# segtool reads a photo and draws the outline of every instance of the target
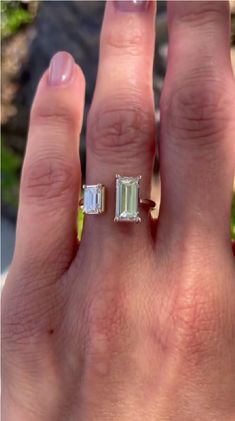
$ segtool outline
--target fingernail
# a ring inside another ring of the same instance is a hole
[[[57,52],[52,58],[50,63],[48,83],[51,85],[62,85],[68,83],[72,77],[74,65],[74,60],[72,56],[68,53],[66,52]]]
[[[116,9],[117,9],[124,12],[141,12],[146,11],[147,8],[149,4],[149,1],[147,0],[114,0],[114,2]]]

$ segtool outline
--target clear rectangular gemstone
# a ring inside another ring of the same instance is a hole
[[[84,213],[89,214],[98,214],[103,212],[104,210],[104,186],[99,184],[97,185],[87,185],[83,186],[84,190],[84,197],[83,201],[84,201],[83,209]]]
[[[122,177],[118,175],[116,177],[116,204],[115,221],[140,222],[139,211],[139,188],[141,176],[135,177]]]

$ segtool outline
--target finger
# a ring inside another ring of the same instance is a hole
[[[97,216],[87,216],[85,227],[85,236],[91,234],[103,242],[110,237],[111,231],[113,236],[130,229],[130,224],[120,227],[121,223],[114,224],[115,204],[115,175],[128,176],[142,176],[141,185],[141,195],[149,198],[155,145],[155,130],[154,107],[152,87],[152,75],[154,44],[155,39],[154,28],[155,3],[144,1],[139,2],[129,1],[107,1],[101,36],[99,66],[95,93],[88,121],[87,150],[87,173],[86,184],[93,184],[102,183],[107,187],[108,195],[106,203],[106,214]],[[132,227],[135,232],[143,232],[143,224]]]
[[[37,264],[43,270],[49,270],[56,274],[64,270],[68,265],[74,253],[76,237],[76,220],[78,201],[78,194],[80,186],[80,164],[78,152],[78,142],[81,129],[83,113],[84,91],[85,84],[83,75],[80,69],[74,62],[72,56],[65,52],[60,52],[53,57],[49,69],[43,76],[39,84],[32,108],[31,113],[28,141],[21,182],[19,211],[17,226],[16,247],[14,261],[29,265],[32,260],[35,268]]]
[[[229,10],[228,3],[223,1],[185,2],[172,1],[168,3],[169,31],[169,53],[167,73],[161,103],[161,145],[160,149],[162,189],[162,201],[158,231],[159,239],[163,239],[163,243],[174,244],[189,238],[193,247],[200,242],[202,247],[208,248],[213,236],[213,244],[226,243],[230,253],[229,228],[231,198],[234,170],[234,138],[235,126],[234,116],[235,92],[230,60],[229,41]]]

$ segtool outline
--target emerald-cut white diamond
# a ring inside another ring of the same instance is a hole
[[[140,182],[141,176],[133,177],[123,177],[117,174],[116,179],[116,204],[115,221],[132,222],[140,222],[141,220],[139,213],[139,192]]]
[[[96,214],[103,213],[104,211],[104,195],[105,189],[103,185],[99,184],[97,185],[84,185],[83,188],[84,188],[83,211],[86,214]]]

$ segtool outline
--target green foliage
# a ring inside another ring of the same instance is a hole
[[[235,191],[233,195],[232,210],[231,226],[231,236],[234,241],[235,239]]]
[[[79,208],[78,213],[77,225],[78,227],[78,238],[80,241],[82,234],[84,219],[84,215],[81,209],[82,208]]]
[[[26,10],[22,7],[22,3],[19,1],[1,1],[1,35],[3,38],[10,35],[14,33],[23,25],[31,23],[32,19],[32,15]]]
[[[18,204],[19,184],[20,172],[22,163],[22,159],[16,154],[8,147],[2,141],[1,152],[1,176],[2,198],[3,202],[8,205],[12,206],[16,209]]]

